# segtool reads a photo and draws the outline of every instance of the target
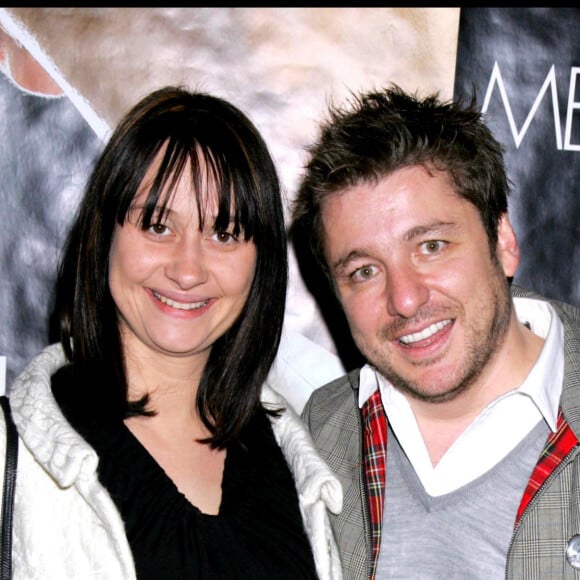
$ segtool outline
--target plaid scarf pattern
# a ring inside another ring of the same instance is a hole
[[[372,560],[370,564],[369,579],[374,580],[380,547],[386,477],[387,421],[381,400],[380,391],[377,389],[361,408],[364,430],[364,470],[368,495],[368,503],[371,526],[372,552]],[[525,490],[517,512],[515,524],[519,522],[523,513],[537,492],[550,475],[565,458],[580,442],[565,419],[560,408],[557,423],[557,431],[550,434]]]
[[[364,430],[364,469],[368,498],[368,502],[371,527],[372,551],[372,559],[370,563],[369,580],[375,580],[376,568],[381,541],[381,536],[386,475],[387,422],[381,399],[380,392],[378,388],[364,404],[361,410]]]
[[[557,431],[551,433],[536,465],[525,490],[516,516],[516,524],[518,523],[526,508],[536,493],[549,476],[564,459],[568,454],[578,443],[578,439],[564,418],[562,411],[560,408],[557,423]]]

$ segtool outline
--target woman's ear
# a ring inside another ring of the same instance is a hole
[[[506,277],[510,278],[514,276],[518,266],[520,258],[520,252],[515,232],[511,224],[507,213],[503,213],[498,222],[498,236],[496,253],[499,261],[503,268]]]

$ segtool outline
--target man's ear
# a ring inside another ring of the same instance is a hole
[[[512,278],[517,270],[520,258],[520,252],[515,232],[511,224],[507,213],[503,213],[499,220],[498,225],[497,256],[507,278]]]

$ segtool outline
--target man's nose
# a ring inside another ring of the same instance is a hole
[[[392,316],[400,316],[406,318],[412,318],[417,312],[429,299],[429,290],[420,272],[418,272],[410,265],[407,264],[398,266],[389,270],[387,277],[387,286],[386,291],[388,312]]]

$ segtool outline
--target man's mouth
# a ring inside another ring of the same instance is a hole
[[[440,321],[433,324],[418,332],[405,335],[399,338],[399,340],[402,344],[409,345],[414,344],[420,341],[426,340],[447,326],[451,323],[451,318],[446,320]]]

